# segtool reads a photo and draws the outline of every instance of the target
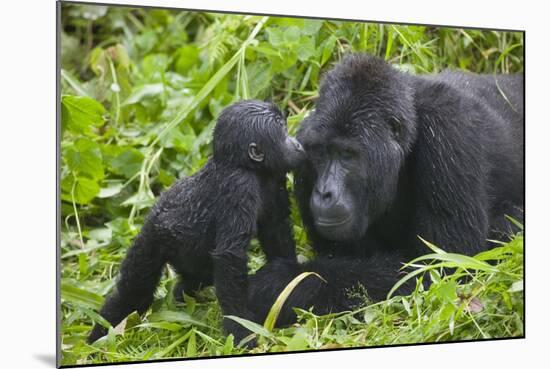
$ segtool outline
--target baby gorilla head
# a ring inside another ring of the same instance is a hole
[[[302,147],[298,141],[287,134],[286,121],[282,113],[274,104],[256,100],[248,100],[236,103],[223,110],[218,119],[213,136],[214,160],[219,163],[223,163],[273,173],[284,173],[296,167],[306,157]]]

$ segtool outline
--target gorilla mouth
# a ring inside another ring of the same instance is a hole
[[[349,215],[349,216],[343,219],[329,219],[317,218],[315,222],[318,226],[327,228],[334,227],[338,227],[347,224],[352,218],[352,214]]]

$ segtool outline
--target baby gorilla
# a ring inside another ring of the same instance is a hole
[[[224,109],[218,119],[213,136],[213,156],[200,171],[190,177],[181,179],[161,196],[151,211],[122,264],[115,290],[107,299],[99,314],[114,326],[133,311],[144,313],[153,301],[153,296],[165,264],[171,264],[182,278],[174,291],[181,297],[182,290],[189,294],[201,286],[214,284],[223,315],[234,315],[247,319],[253,318],[247,304],[247,262],[246,249],[253,237],[257,236],[269,261],[281,258],[296,260],[295,251],[289,217],[289,205],[285,173],[296,166],[304,157],[304,152],[297,140],[288,136],[284,116],[273,104],[259,101],[243,101]],[[237,342],[251,332],[231,320],[224,318],[224,328],[227,333],[233,333]],[[87,340],[91,343],[107,333],[105,327],[96,324]]]

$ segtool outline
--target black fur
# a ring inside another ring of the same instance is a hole
[[[387,287],[393,285],[397,279],[400,266],[399,259],[393,254],[379,253],[367,259],[362,258],[321,256],[312,261],[302,264],[292,260],[279,259],[268,263],[255,274],[250,277],[249,306],[254,315],[254,321],[263,324],[269,310],[280,293],[292,279],[303,272],[314,271],[322,276],[323,280],[314,275],[306,277],[290,295],[285,302],[276,323],[278,327],[292,324],[296,318],[292,308],[300,308],[306,310],[313,307],[312,311],[318,315],[322,315],[334,312],[348,311],[359,307],[370,301],[384,300],[388,292]],[[397,289],[397,293],[410,291],[414,281],[410,280]],[[364,290],[368,285],[368,291]]]
[[[247,262],[246,251],[252,237],[257,235],[268,259],[284,258],[295,261],[294,244],[289,221],[289,201],[286,189],[285,173],[303,159],[303,151],[297,141],[287,136],[286,123],[281,113],[273,104],[257,101],[245,101],[230,106],[221,113],[214,131],[213,143],[214,151],[213,157],[196,175],[180,180],[162,195],[150,212],[142,228],[122,264],[115,290],[107,299],[99,314],[114,326],[133,311],[145,312],[152,302],[154,293],[165,263],[172,265],[181,277],[181,282],[174,290],[179,298],[182,292],[191,293],[202,285],[214,284],[223,313],[249,319],[252,315],[247,306]],[[224,328],[239,340],[250,332],[228,319],[224,319]],[[92,342],[107,333],[104,327],[96,325],[87,340]],[[261,161],[253,161],[248,150],[251,143],[264,155]]]
[[[445,72],[435,75],[415,76],[399,72],[382,60],[368,55],[356,54],[347,57],[325,76],[315,110],[304,121],[297,136],[306,150],[308,161],[295,173],[295,190],[303,220],[313,246],[320,256],[333,255],[332,261],[314,261],[302,266],[267,265],[252,280],[250,297],[260,315],[266,312],[281,289],[264,291],[266,281],[290,280],[301,270],[315,271],[326,276],[328,283],[317,295],[305,284],[296,290],[282,317],[285,323],[294,317],[288,306],[315,307],[317,311],[338,310],[348,307],[341,291],[360,281],[374,299],[383,298],[396,281],[399,264],[428,251],[418,235],[448,251],[472,255],[488,248],[487,239],[501,239],[514,230],[505,219],[505,213],[523,222],[524,183],[523,178],[523,75],[480,75],[458,72]]]

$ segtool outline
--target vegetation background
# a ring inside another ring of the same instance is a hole
[[[366,305],[356,311],[319,317],[307,311],[298,311],[301,320],[295,326],[275,330],[249,325],[259,337],[259,346],[247,351],[220,331],[221,315],[212,286],[202,290],[195,299],[187,296],[184,304],[175,303],[170,292],[177,278],[172,270],[167,268],[156,293],[155,303],[144,317],[134,313],[93,346],[84,342],[93,323],[107,324],[96,312],[113,286],[118,267],[156,197],[179,178],[195,173],[211,155],[211,135],[216,116],[226,105],[244,98],[271,99],[286,112],[292,135],[315,101],[321,75],[346,53],[360,51],[381,56],[401,70],[411,73],[434,73],[449,67],[479,73],[519,73],[523,71],[523,33],[515,32],[475,30],[275,17],[249,16],[169,10],[63,4],[61,16],[61,250],[62,365],[224,355],[479,339],[523,336],[523,232],[511,236],[511,241],[474,257],[451,254],[427,243],[427,255],[407,266],[405,278],[430,278],[432,285],[427,291],[419,285],[410,296],[389,296],[387,301]],[[292,216],[299,259],[306,260],[313,255],[294,206]],[[249,253],[251,273],[266,262],[255,241]],[[441,267],[457,267],[455,274],[443,275]]]

